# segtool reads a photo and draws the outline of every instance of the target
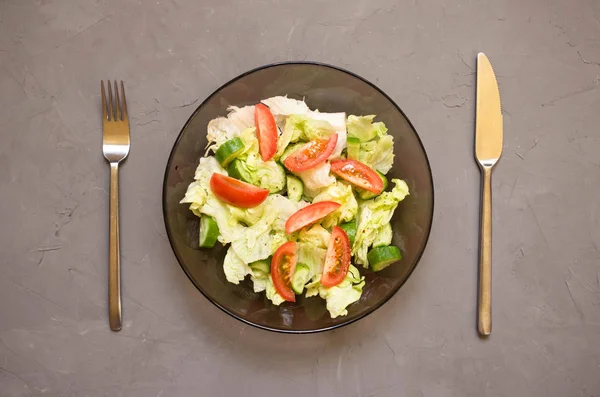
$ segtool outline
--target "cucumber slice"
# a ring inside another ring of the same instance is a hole
[[[357,160],[359,159],[360,145],[360,139],[356,137],[347,137],[347,158],[350,159]]]
[[[215,244],[219,235],[219,229],[217,224],[215,220],[210,216],[206,215],[202,215],[200,220],[199,241],[199,246],[203,248],[212,248]]]
[[[367,257],[372,271],[379,271],[387,267],[393,263],[402,259],[402,255],[400,249],[395,246],[381,246],[373,248],[368,252]]]
[[[357,192],[359,196],[362,200],[367,200],[375,197],[379,195],[367,190],[361,189],[357,189]],[[383,182],[383,187],[382,192],[383,192],[387,189],[388,185],[388,180],[386,176],[380,172],[376,171],[378,175],[379,175]]]
[[[227,167],[228,164],[234,159],[244,150],[244,146],[243,142],[240,137],[236,137],[227,141],[220,146],[215,153],[216,158],[223,167]]]
[[[234,159],[228,167],[227,170],[230,177],[249,183],[251,183],[251,176],[244,165],[243,161],[238,159]]]
[[[304,190],[303,184],[301,180],[295,176],[287,175],[286,177],[287,189],[287,193],[288,197],[291,201],[298,202],[302,199],[302,197]]]
[[[310,278],[310,268],[306,265],[302,263],[298,263],[296,266],[295,272],[293,276],[291,285],[293,290],[296,294],[300,294],[304,291],[304,287]]]
[[[356,219],[346,223],[340,224],[340,228],[342,228],[346,233],[349,239],[351,247],[353,246],[355,240],[357,229]]]
[[[254,262],[249,265],[255,274],[255,276],[259,277],[263,275],[268,275],[270,272],[270,259],[264,259],[266,260],[261,260]]]

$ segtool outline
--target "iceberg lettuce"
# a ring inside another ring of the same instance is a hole
[[[372,168],[377,170],[385,175],[392,168],[394,159],[394,154],[393,145],[394,143],[392,135],[385,135],[368,142],[361,143],[359,154],[359,160]]]
[[[395,185],[391,191],[382,193],[381,195],[373,199],[362,202],[359,206],[359,210],[356,236],[352,251],[356,264],[361,264],[365,267],[368,267],[368,262],[367,255],[369,247],[375,242],[382,227],[389,223],[392,216],[399,202],[403,200],[409,193],[409,188],[405,181],[397,179],[391,180]]]
[[[357,268],[352,265],[351,264],[348,273],[345,279],[339,284],[333,287],[327,288],[319,285],[319,296],[326,300],[326,306],[332,318],[335,318],[339,316],[345,316],[348,312],[346,308],[351,304],[359,300],[362,294],[362,290],[365,284],[364,277],[361,277]]]
[[[251,268],[245,263],[244,263],[230,246],[224,259],[223,266],[224,271],[227,281],[234,284],[239,284],[239,282],[244,280],[245,276],[248,274],[252,274]]]
[[[304,195],[309,198],[313,198],[318,194],[320,190],[330,185],[334,184],[336,180],[334,176],[330,175],[330,171],[331,167],[328,161],[317,166],[308,170],[296,173],[296,174],[302,181],[304,185]]]
[[[322,224],[325,228],[330,228],[343,222],[347,222],[355,218],[358,212],[358,203],[353,193],[352,186],[349,185],[340,181],[338,181],[333,184],[325,188],[313,199],[313,203],[323,201],[333,201],[342,205],[335,211],[324,218]]]

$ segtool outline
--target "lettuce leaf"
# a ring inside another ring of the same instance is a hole
[[[329,244],[331,234],[324,227],[319,224],[314,225],[307,228],[301,229],[298,235],[298,242],[304,243],[312,245],[317,248],[322,248],[327,249]]]
[[[308,113],[309,109],[305,102],[287,97],[288,96],[277,96],[262,100],[261,102],[269,107],[272,113],[275,117],[280,116],[285,116],[303,114]]]
[[[202,183],[196,181],[191,183],[188,187],[184,197],[180,202],[181,204],[186,203],[190,203],[190,209],[195,215],[200,216],[199,210],[205,203],[208,197],[207,191],[203,188]]]
[[[358,138],[362,142],[366,142],[376,138],[387,134],[387,128],[383,122],[379,122],[373,123],[374,115],[361,116],[349,115],[346,124],[348,136]]]
[[[266,284],[266,297],[270,300],[271,300],[273,304],[278,306],[279,305],[285,301],[277,292],[274,286],[271,275],[269,275]]]
[[[389,222],[399,202],[403,200],[409,193],[408,185],[403,180],[393,179],[392,181],[395,185],[391,191],[382,193],[381,195],[373,199],[362,202],[359,207],[357,230],[355,241],[352,251],[356,264],[361,264],[365,267],[368,267],[368,262],[367,255],[369,247],[375,242],[382,227]]]
[[[245,276],[248,274],[252,274],[251,268],[245,263],[244,263],[230,246],[224,259],[223,266],[224,271],[227,281],[234,284],[239,284],[239,282],[244,280]]]
[[[304,195],[311,199],[317,195],[318,195],[319,191],[324,188],[335,183],[336,179],[330,173],[331,165],[327,162],[320,164],[317,166],[308,170],[296,173],[296,174],[302,181],[304,185]]]
[[[245,156],[245,159],[238,157],[240,161],[239,166],[244,168],[249,178],[248,182],[252,184],[268,190],[272,193],[277,193],[282,191],[286,185],[286,177],[284,168],[272,159],[266,162],[262,160],[257,152]]]
[[[249,128],[255,128],[255,123],[254,117],[255,107],[253,106],[245,106],[241,108],[234,106],[230,106],[227,110],[229,111],[228,118],[231,122],[239,131],[243,131]]]
[[[195,181],[188,186],[185,196],[179,203],[190,203],[190,209],[195,215],[200,216],[201,212],[200,210],[212,194],[209,187],[210,179],[215,172],[227,175],[227,172],[221,167],[216,159],[212,157],[202,157],[200,160],[195,172]]]
[[[394,159],[393,136],[389,135],[385,135],[368,142],[360,143],[359,160],[372,168],[377,170],[384,174],[386,174],[392,168]]]
[[[323,201],[333,201],[341,204],[341,206],[335,211],[324,218],[322,224],[325,228],[330,228],[343,222],[347,222],[355,218],[358,212],[358,203],[353,193],[352,186],[339,181],[338,181],[324,189],[313,199],[313,203]]]
[[[335,318],[339,316],[345,316],[348,312],[346,308],[351,304],[359,300],[362,294],[362,290],[365,284],[364,277],[361,277],[357,269],[351,264],[346,278],[341,283],[336,286],[328,288],[319,285],[319,296],[326,300],[326,306],[332,318]],[[307,286],[307,295],[308,293],[308,284]],[[311,290],[315,287],[311,286]]]

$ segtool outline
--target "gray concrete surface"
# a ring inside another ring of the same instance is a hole
[[[236,396],[516,396],[600,397],[600,50],[600,2],[592,0],[406,1],[243,1],[0,0],[0,220],[0,396]],[[161,212],[161,184],[166,160],[177,133],[198,102],[229,79],[253,67],[275,61],[309,59],[343,66],[377,83],[407,112],[420,134],[431,158],[436,185],[436,215],[429,247],[411,279],[388,304],[364,320],[338,331],[309,336],[278,335],[248,327],[220,312],[196,291],[176,262],[165,236]],[[486,51],[498,74],[505,116],[505,155],[494,174],[494,329],[490,340],[477,339],[475,317],[479,174],[473,159],[475,55]],[[132,151],[122,170],[122,235],[125,328],[119,334],[109,332],[107,318],[108,168],[101,154],[99,80],[108,78],[125,79],[132,122]]]

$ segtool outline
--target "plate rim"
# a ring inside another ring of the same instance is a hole
[[[162,188],[162,206],[163,220],[170,247],[178,263],[190,281],[199,292],[210,302],[222,311],[243,323],[262,330],[286,334],[313,334],[341,328],[362,319],[371,314],[393,298],[402,287],[410,278],[420,262],[429,242],[435,214],[435,190],[433,174],[430,161],[422,139],[411,121],[404,112],[392,98],[375,84],[360,75],[341,67],[317,61],[283,61],[265,64],[251,69],[234,77],[218,87],[200,103],[188,118],[180,130],[171,148],[164,172]],[[196,283],[183,264],[177,252],[173,246],[173,241],[167,220],[166,195],[169,166],[172,162],[175,148],[181,139],[183,133],[195,116],[206,103],[221,90],[250,74],[274,67],[288,65],[309,65],[330,68],[347,74],[367,84],[385,97],[403,116],[416,136],[418,142],[424,153],[430,181],[432,187],[431,206],[431,220],[427,228],[423,245],[416,258],[414,265],[405,278],[389,296],[377,304],[372,306],[363,313],[355,318],[330,326],[307,330],[296,330],[270,327],[253,322],[235,314],[208,296]]]

